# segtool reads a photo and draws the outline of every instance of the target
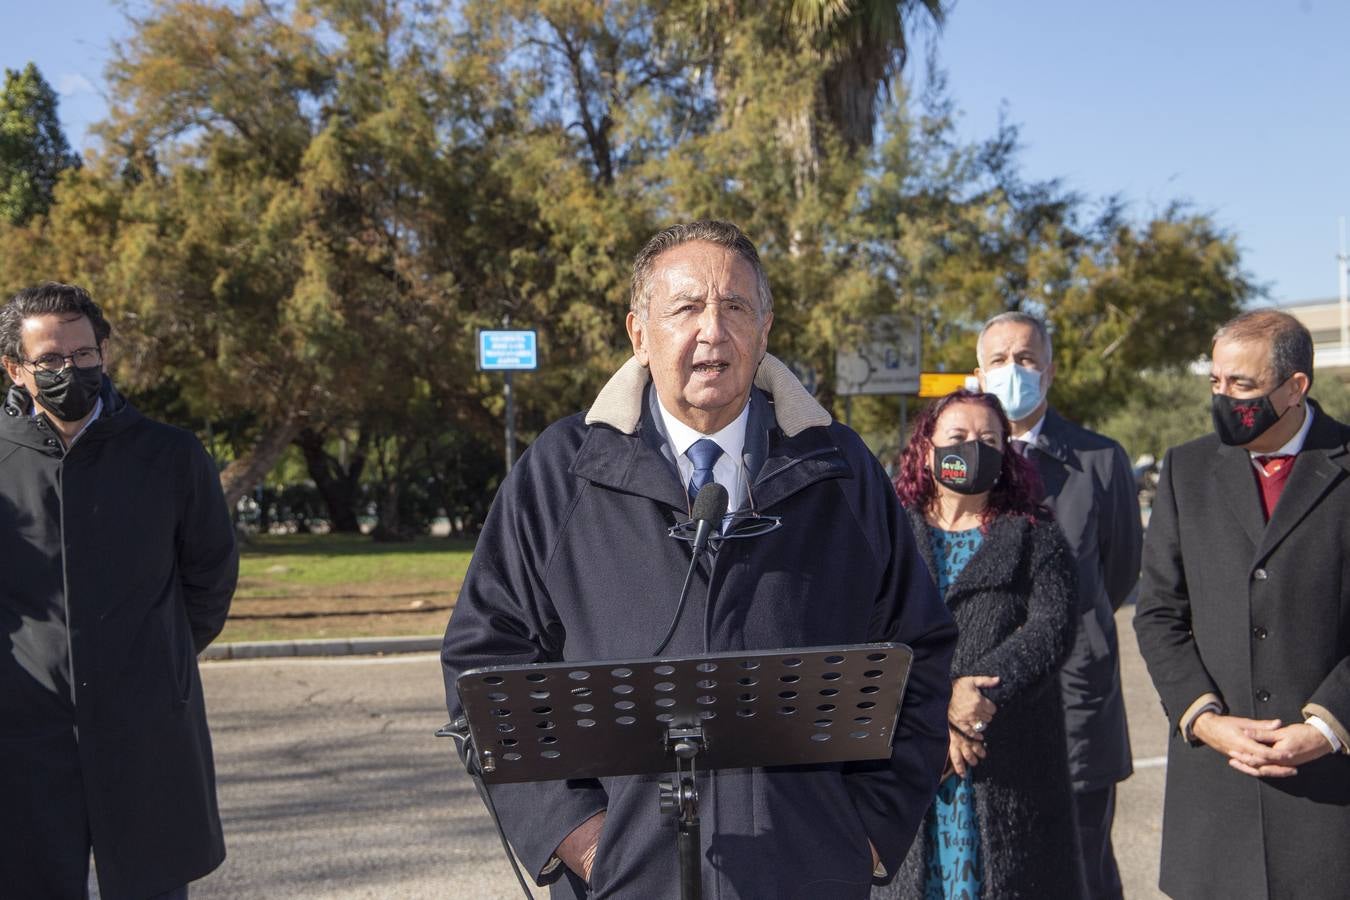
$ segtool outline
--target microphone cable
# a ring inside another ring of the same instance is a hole
[[[698,561],[715,530],[719,528],[729,506],[729,496],[725,487],[715,482],[709,482],[700,489],[693,503],[691,519],[697,523],[691,559],[681,590],[675,613],[665,637],[650,656],[658,657],[667,646],[674,635],[686,604],[693,575]]]

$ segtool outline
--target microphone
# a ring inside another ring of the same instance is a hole
[[[729,496],[725,487],[715,482],[709,482],[700,489],[693,503],[691,517],[697,524],[693,546],[695,556],[701,553],[706,546],[712,533],[718,529],[726,513],[729,503]]]
[[[659,656],[673,637],[685,606],[693,575],[699,558],[705,549],[712,533],[719,528],[729,506],[729,496],[725,487],[715,482],[710,482],[701,488],[695,498],[692,509],[691,520],[697,523],[690,564],[682,587],[674,616],[664,639],[650,656]]]

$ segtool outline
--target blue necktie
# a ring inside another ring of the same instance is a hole
[[[688,493],[692,504],[701,488],[714,481],[713,469],[716,462],[723,452],[722,448],[713,440],[704,438],[697,441],[685,451],[685,455],[693,462],[694,468],[688,487]]]

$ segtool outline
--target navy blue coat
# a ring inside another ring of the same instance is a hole
[[[1070,770],[1075,791],[1087,792],[1106,788],[1132,774],[1132,762],[1120,673],[1118,643],[1114,615],[1138,582],[1143,538],[1135,483],[1126,454],[1117,442],[1067,421],[1050,408],[1034,449],[1027,456],[1036,465],[1045,488],[1045,501],[1068,540],[1076,561],[1078,590],[1077,629],[1073,645],[1060,674]]]
[[[694,654],[711,651],[797,647],[893,640],[911,645],[915,657],[890,763],[722,771],[700,776],[705,895],[723,897],[864,898],[873,882],[867,840],[874,842],[888,871],[894,874],[934,793],[946,750],[946,710],[955,628],[916,549],[909,526],[881,467],[853,431],[833,422],[787,434],[779,427],[769,395],[754,391],[744,459],[758,511],[783,517],[783,528],[765,536],[723,544],[710,565],[696,573],[686,610],[666,655]],[[632,658],[650,655],[667,630],[690,557],[689,545],[666,536],[668,527],[687,520],[688,501],[647,400],[632,398],[643,410],[631,432],[575,416],[549,427],[521,458],[495,499],[446,633],[442,656],[450,715],[460,713],[453,680],[465,669],[492,664]],[[679,882],[672,817],[659,811],[656,776],[495,786],[491,790],[508,836],[530,873],[561,897],[588,896],[581,881],[562,867],[545,871],[555,848],[575,827],[601,809],[608,811],[592,874],[591,897],[677,897]]]

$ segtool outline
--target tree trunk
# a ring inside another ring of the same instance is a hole
[[[876,100],[882,84],[877,64],[864,59],[849,59],[834,66],[823,75],[820,87],[821,105],[820,115],[830,121],[844,140],[851,153],[864,151],[873,145],[876,120]]]
[[[378,503],[378,521],[372,533],[373,540],[377,542],[397,542],[410,541],[413,537],[403,529],[400,508],[400,487],[398,475],[394,474],[385,481],[383,493]]]
[[[301,429],[303,424],[298,418],[274,425],[263,432],[251,449],[242,456],[229,464],[219,475],[228,508],[233,511],[241,498],[259,484],[275,466]]]
[[[359,480],[366,464],[365,434],[359,436],[349,464],[345,468],[324,449],[324,438],[317,430],[306,427],[299,432],[295,442],[301,448],[310,475],[327,509],[331,531],[338,533],[359,533],[360,529],[357,510]]]

